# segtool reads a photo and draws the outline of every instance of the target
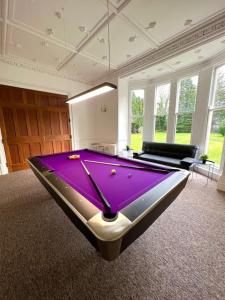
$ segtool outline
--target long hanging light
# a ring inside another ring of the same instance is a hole
[[[66,102],[67,103],[71,104],[79,102],[84,100],[89,99],[93,97],[107,93],[113,90],[117,89],[117,86],[113,84],[106,82],[103,83],[97,86],[79,94],[68,99]],[[111,64],[111,54],[110,39],[109,20],[109,0],[107,0],[108,21],[107,23],[108,43],[108,68],[110,72]]]

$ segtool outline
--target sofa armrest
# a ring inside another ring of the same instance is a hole
[[[144,154],[144,151],[140,151],[138,152],[133,152],[133,158],[137,158],[141,155]]]
[[[189,167],[194,163],[195,159],[190,157],[184,157],[186,158],[182,159],[180,163],[182,163],[180,164],[188,167]]]

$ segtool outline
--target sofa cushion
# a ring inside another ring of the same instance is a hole
[[[181,167],[181,163],[180,165],[181,160],[179,159],[163,156],[154,155],[144,153],[146,154],[141,154],[139,157],[139,159],[144,159],[142,160],[150,161],[162,164],[164,164],[176,167]]]
[[[186,157],[190,157],[194,158],[196,154],[198,147],[194,145],[173,144],[167,143],[147,142],[143,142],[143,146],[142,149],[145,153],[157,155],[162,156],[170,157],[178,159],[182,159]]]

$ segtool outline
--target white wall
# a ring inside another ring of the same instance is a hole
[[[129,94],[128,83],[128,79],[120,79],[118,82],[118,150],[119,152],[123,149],[125,148],[129,141],[128,130],[129,132],[129,117],[128,113],[129,103]]]
[[[6,158],[4,148],[4,144],[3,146],[2,140],[1,127],[0,129],[0,175],[6,174],[8,173],[8,169],[6,165]]]
[[[70,105],[71,122],[73,133],[74,138],[73,143],[73,148],[76,149],[89,148],[92,143],[96,143],[100,142],[117,144],[118,138],[118,91],[113,91],[106,94],[89,99],[85,101]],[[104,109],[106,110],[104,113]]]
[[[20,67],[15,65],[11,65],[7,63],[0,62],[0,84],[30,89],[43,91],[55,93],[68,95],[72,95],[84,91],[89,85],[85,84],[71,80],[66,79],[61,77],[53,76],[49,74]]]

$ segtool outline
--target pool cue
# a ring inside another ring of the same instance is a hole
[[[101,199],[101,200],[103,203],[105,207],[108,211],[111,211],[111,207],[110,205],[104,196],[97,184],[92,177],[90,173],[87,168],[83,162],[82,160],[81,163],[85,171],[89,177],[97,192]]]
[[[99,164],[101,164],[115,166],[119,167],[135,169],[139,170],[150,171],[155,171],[163,173],[170,173],[172,171],[176,171],[176,169],[167,170],[165,169],[161,169],[149,167],[145,167],[133,166],[120,164],[114,163],[103,162],[90,160],[84,160],[85,162],[89,162]]]

